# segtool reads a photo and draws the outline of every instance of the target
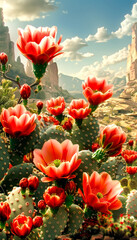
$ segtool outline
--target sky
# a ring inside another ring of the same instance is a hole
[[[54,59],[57,63],[59,73],[76,77],[85,80],[89,75],[101,79],[106,79],[111,80],[116,77],[122,77],[126,75],[126,62],[128,51],[128,46],[131,42],[131,28],[134,23],[137,22],[137,0],[22,0],[0,0],[0,7],[3,7],[5,25],[9,27],[9,29],[11,40],[15,42],[16,58],[19,54],[23,63],[27,63],[25,57],[20,54],[16,47],[16,41],[18,37],[17,30],[19,28],[25,28],[26,25],[31,25],[37,27],[47,27],[57,26],[58,30],[57,37],[57,41],[61,35],[63,35],[62,44],[64,53]]]

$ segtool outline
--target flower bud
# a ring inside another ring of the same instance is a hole
[[[69,194],[74,194],[76,191],[76,186],[75,182],[71,180],[71,181],[68,182],[65,187],[65,191]]]
[[[33,219],[33,227],[35,228],[39,227],[43,225],[43,220],[41,216],[35,216]]]
[[[40,210],[44,210],[46,208],[46,204],[44,200],[40,200],[38,203],[38,207]]]
[[[19,183],[19,186],[22,188],[27,188],[28,186],[28,179],[26,178],[22,178]]]
[[[31,89],[29,85],[27,84],[23,84],[20,89],[20,94],[23,99],[28,99],[29,98],[31,93]]]
[[[38,100],[36,105],[39,110],[41,110],[43,107],[43,102],[39,100],[39,102]]]
[[[8,59],[8,57],[6,53],[2,52],[0,54],[0,62],[3,66],[4,65],[7,63]]]
[[[39,181],[38,177],[34,176],[30,176],[28,179],[28,188],[33,191],[37,189],[39,185]]]
[[[3,222],[7,221],[10,217],[11,211],[9,204],[6,202],[0,202],[0,221]]]

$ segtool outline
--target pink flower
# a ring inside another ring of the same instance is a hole
[[[34,130],[36,126],[35,120],[36,118],[36,114],[32,114],[26,110],[26,108],[22,105],[19,104],[14,107],[15,108],[11,107],[7,109],[3,109],[1,115],[1,122],[4,131],[13,137],[27,136],[31,134]]]
[[[62,112],[63,112],[65,108],[65,104],[64,97],[59,97],[55,99],[53,98],[52,98],[46,102],[47,110],[48,112],[56,116],[62,114]]]
[[[28,25],[24,30],[20,28],[18,30],[18,34],[19,36],[17,42],[17,46],[19,49],[24,55],[26,57],[31,60],[34,64],[42,64],[47,63],[52,60],[56,56],[61,54],[62,46],[60,46],[60,41],[61,43],[62,36],[61,35],[57,43],[55,41],[57,31],[57,27],[54,26],[50,28],[48,27],[41,27],[37,28]]]
[[[78,153],[79,147],[77,144],[73,145],[71,141],[67,139],[61,143],[54,139],[51,139],[44,143],[42,149],[35,149],[34,152],[34,163],[36,166],[38,168],[49,177],[43,177],[42,180],[43,182],[56,180],[64,178],[72,178],[76,176],[71,174],[80,166],[81,160],[76,158],[78,158]]]
[[[104,172],[103,172],[100,174],[98,174],[95,170],[91,175],[91,176],[84,172],[83,175],[83,189],[84,195],[80,189],[78,191],[81,196],[82,196],[83,200],[87,205],[88,207],[92,207],[95,210],[106,214],[110,214],[110,211],[108,210],[116,210],[122,207],[122,204],[118,198],[117,198],[120,193],[121,193],[123,189],[121,187],[120,182],[116,180],[112,180],[110,175],[108,173]]]
[[[86,118],[91,111],[91,109],[89,107],[89,103],[84,100],[85,99],[81,99],[75,100],[76,99],[72,100],[68,108],[67,107],[68,111],[69,115],[70,115],[75,119],[82,119]]]
[[[82,85],[83,89],[83,93],[86,98],[91,105],[97,105],[101,103],[110,98],[113,94],[112,89],[113,85],[108,85],[105,79],[103,80],[98,80],[95,78],[88,77],[86,81]]]
[[[117,126],[114,124],[106,126],[101,132],[100,137],[100,144],[104,150],[105,151],[110,155],[108,156],[116,156],[120,154],[122,150],[122,145],[125,143],[126,139],[126,135],[124,131],[123,131],[121,127]]]

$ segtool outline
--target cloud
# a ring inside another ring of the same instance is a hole
[[[102,61],[100,62],[97,61],[90,65],[84,66],[79,72],[75,74],[75,77],[77,77],[81,79],[85,79],[90,75],[94,76],[99,79],[105,78],[105,79],[109,80],[114,78],[115,77],[122,77],[124,76],[126,71],[125,71],[124,67],[122,68],[121,66],[117,72],[109,67],[115,64],[123,61],[126,59],[127,59],[128,50],[125,48],[124,48],[120,50],[111,55],[107,56],[105,54],[102,58]]]
[[[62,13],[64,14],[68,14],[68,11],[67,10],[63,10]]]
[[[85,58],[88,58],[93,56],[95,54],[91,53],[88,53],[90,52],[82,53],[78,51],[80,50],[84,47],[88,46],[86,42],[81,38],[80,38],[77,36],[70,39],[67,39],[62,43],[63,47],[64,54],[60,57],[62,58],[66,58],[66,60],[70,59],[72,61],[74,60],[79,61]]]
[[[131,30],[132,26],[136,21],[137,23],[137,3],[135,3],[132,8],[131,15],[130,14],[126,14],[124,17],[124,20],[120,23],[120,27],[114,32],[108,33],[108,30],[103,26],[98,28],[96,34],[92,35],[91,34],[85,39],[87,42],[90,41],[102,42],[106,42],[111,39],[116,38],[121,38],[127,35],[127,36],[131,35]]]
[[[107,56],[105,55],[101,58],[103,58],[102,63],[103,66],[106,66],[115,64],[123,61],[127,59],[128,53],[128,49],[125,47],[123,48],[117,52],[114,53],[114,54]]]
[[[47,13],[47,12],[56,10],[57,7],[56,6],[54,1],[52,0],[22,0],[24,1],[16,0],[13,1],[9,0],[0,0],[0,7],[4,8],[3,9],[4,15],[5,20],[11,20],[18,19],[21,21],[31,21],[37,18],[41,18],[41,14]]]

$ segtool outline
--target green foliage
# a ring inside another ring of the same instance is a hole
[[[0,113],[3,107],[4,108],[8,108],[14,106],[16,106],[14,105],[18,102],[17,101],[15,98],[15,94],[14,94],[17,89],[18,88],[13,88],[12,86],[12,82],[8,80],[3,79],[1,83],[0,90]]]

